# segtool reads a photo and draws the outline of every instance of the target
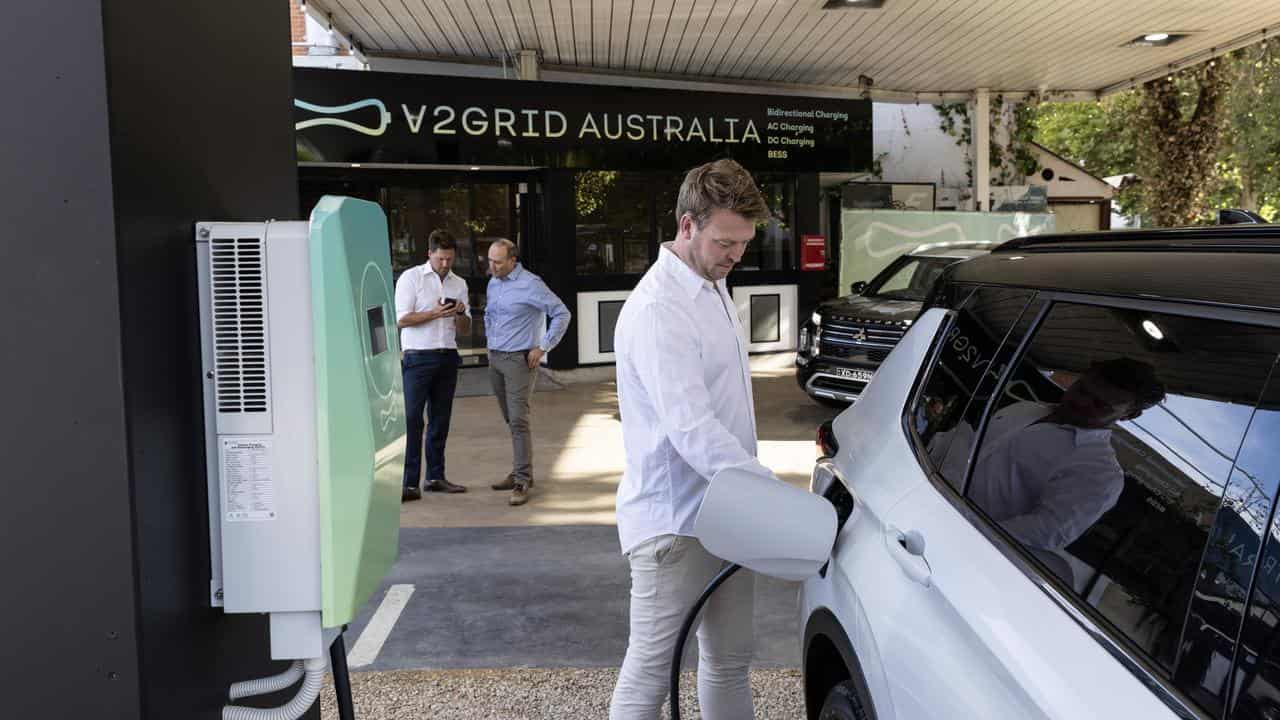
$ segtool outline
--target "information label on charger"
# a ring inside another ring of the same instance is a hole
[[[272,472],[272,450],[270,440],[248,439],[223,440],[221,464],[224,493],[224,513],[226,521],[268,521],[276,518]]]

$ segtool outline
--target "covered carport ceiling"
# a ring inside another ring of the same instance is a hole
[[[1075,97],[1110,93],[1263,39],[1280,28],[1280,0],[1127,0],[884,0],[882,8],[822,9],[823,0],[310,0],[308,10],[368,57],[500,64],[522,50],[536,51],[547,70],[834,90],[866,90],[864,78],[871,78],[873,93],[883,98],[968,92],[981,87],[1001,91],[1072,91]],[[1158,32],[1186,35],[1168,46],[1141,47],[1128,44],[1141,35]]]

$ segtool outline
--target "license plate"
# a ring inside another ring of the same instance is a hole
[[[835,368],[836,374],[841,377],[852,380],[867,383],[871,381],[874,375],[873,371],[861,369],[841,368]]]

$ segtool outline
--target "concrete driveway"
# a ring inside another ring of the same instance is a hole
[[[374,694],[379,673],[391,684],[403,686],[403,671],[454,671],[514,668],[601,670],[617,669],[626,647],[629,577],[627,564],[619,549],[612,507],[624,460],[612,367],[557,374],[558,383],[534,395],[535,486],[529,503],[519,508],[507,505],[508,493],[491,491],[488,484],[504,478],[510,467],[511,445],[493,397],[476,396],[456,398],[446,462],[450,481],[469,487],[464,495],[425,494],[422,501],[403,504],[400,556],[382,587],[347,631],[347,644],[355,673],[371,673],[359,682]],[[805,485],[815,456],[813,439],[816,426],[836,413],[813,403],[794,385],[790,353],[752,358],[761,460],[789,482]],[[756,604],[757,667],[785,669],[790,704],[798,697],[794,669],[800,666],[795,584],[759,578]],[[693,667],[697,639],[692,639],[686,667]]]

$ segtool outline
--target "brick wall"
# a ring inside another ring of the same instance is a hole
[[[291,30],[291,41],[296,44],[291,48],[294,55],[304,55],[308,54],[308,49],[295,43],[306,43],[306,19],[299,0],[286,0],[289,4],[290,8]]]

